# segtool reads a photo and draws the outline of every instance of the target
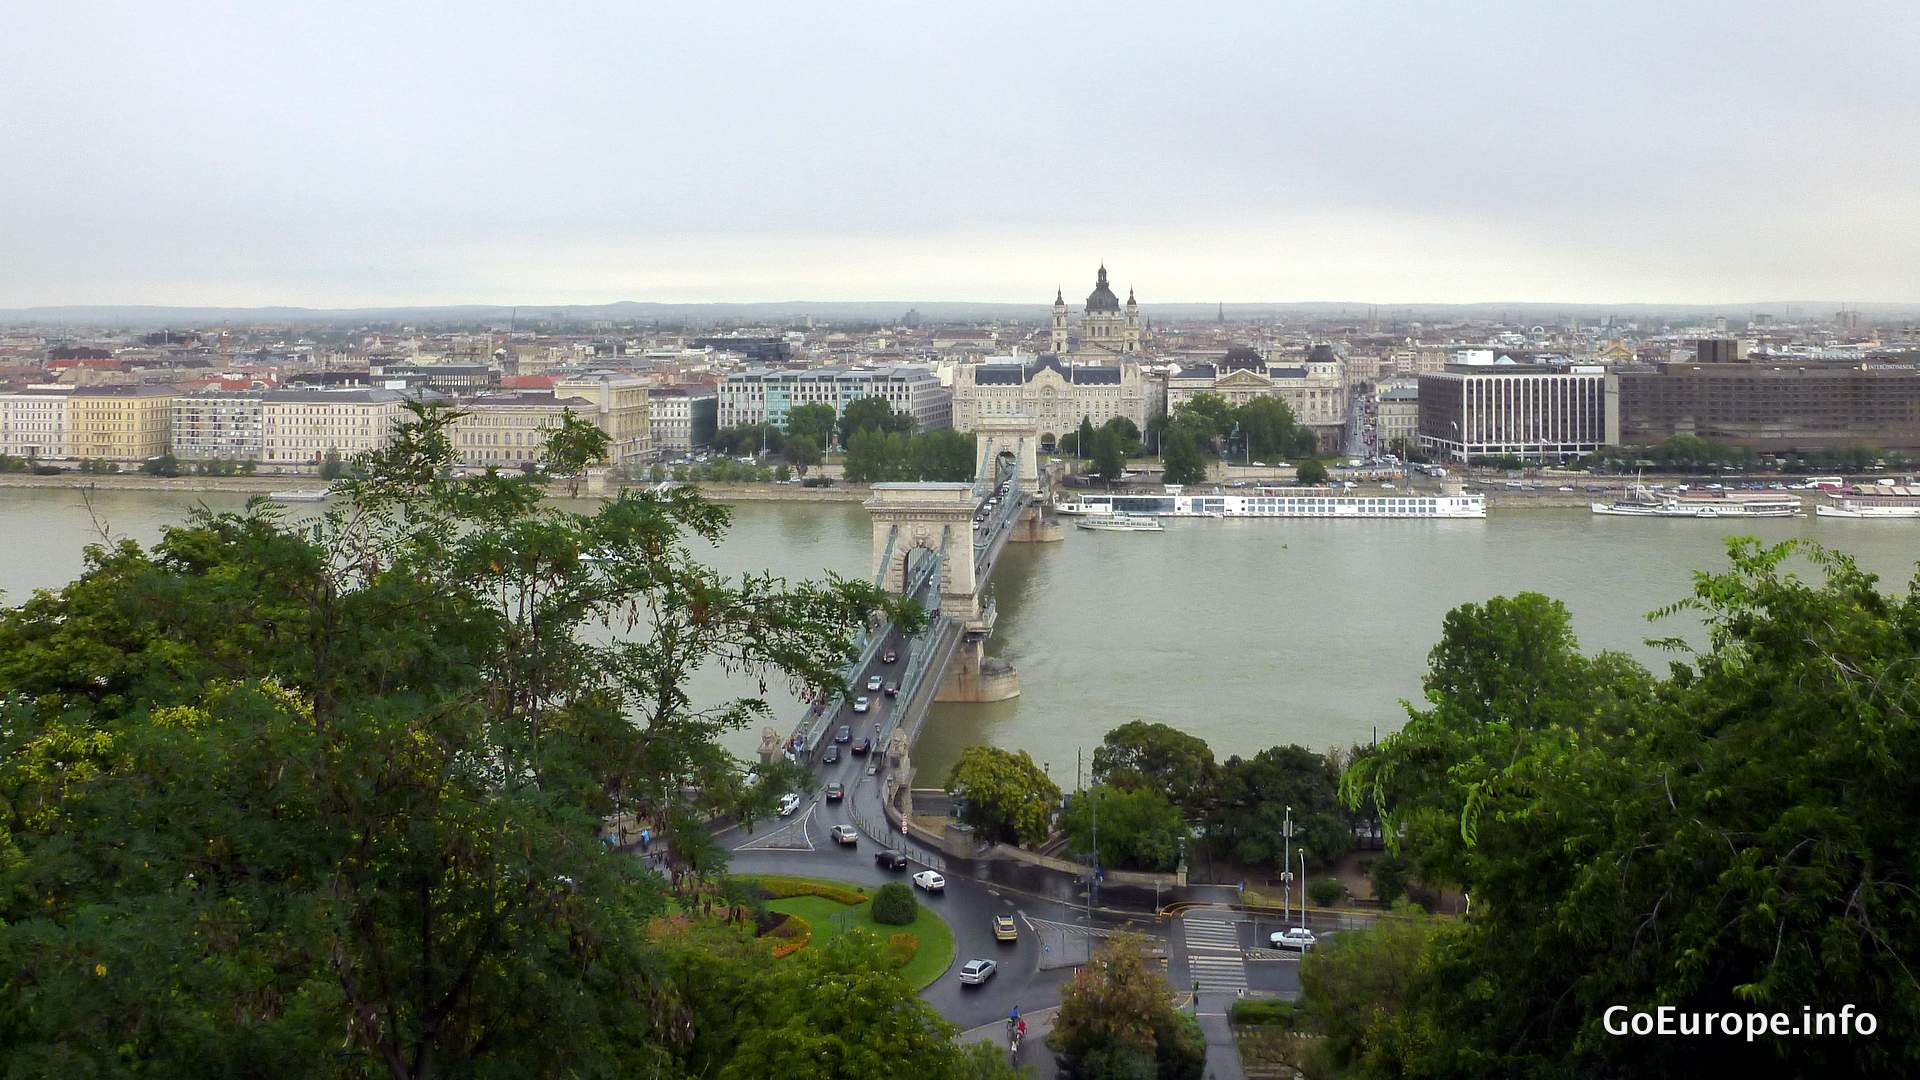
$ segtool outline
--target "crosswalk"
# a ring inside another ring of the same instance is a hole
[[[1192,978],[1203,992],[1244,992],[1248,985],[1239,932],[1242,923],[1229,920],[1186,917],[1182,921],[1189,970]]]

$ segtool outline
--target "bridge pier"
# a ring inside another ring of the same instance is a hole
[[[1007,660],[985,655],[985,639],[968,639],[959,644],[934,698],[935,702],[986,703],[1009,700],[1020,695],[1019,674]]]
[[[1035,503],[1022,512],[1017,520],[1012,524],[1008,539],[1009,543],[1035,543],[1056,542],[1064,540],[1064,532],[1059,523],[1046,517],[1041,504]]]

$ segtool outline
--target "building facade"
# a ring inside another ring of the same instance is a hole
[[[102,459],[120,462],[142,462],[169,452],[173,391],[165,386],[133,386],[78,387],[71,396],[69,408],[69,450],[72,457],[82,459]]]
[[[914,417],[917,431],[937,430],[953,426],[953,395],[941,385],[938,375],[930,369],[905,366],[870,368],[819,368],[797,371],[754,368],[727,375],[718,391],[717,423],[720,428],[767,422],[784,431],[788,411],[803,404],[827,404],[838,414],[848,404],[861,398],[878,396],[888,401],[894,410]]]
[[[650,393],[647,380],[639,376],[621,372],[595,371],[560,379],[554,384],[554,396],[585,399],[586,407],[575,410],[597,424],[610,438],[608,462],[617,465],[650,460],[653,454],[650,414]]]
[[[1609,397],[1617,397],[1618,432],[1613,445],[1649,447],[1679,434],[1777,452],[1864,447],[1907,450],[1920,449],[1920,369],[1909,365],[1757,361],[1721,364],[1669,363],[1646,369],[1617,368],[1608,378]]]
[[[1389,452],[1399,453],[1396,447],[1415,448],[1419,447],[1419,390],[1417,382],[1399,382],[1380,385],[1376,393],[1376,412],[1375,421],[1379,447]]]
[[[544,457],[546,440],[551,431],[560,427],[568,409],[583,419],[594,414],[593,403],[584,398],[563,397],[554,393],[526,393],[478,396],[461,402],[462,417],[454,423],[451,434],[459,464],[469,467],[513,469],[538,465]]]
[[[660,454],[677,454],[710,444],[718,428],[718,394],[713,388],[702,386],[654,387],[650,400],[651,410],[650,423],[654,450]]]
[[[63,459],[71,456],[69,439],[71,387],[32,387],[19,391],[0,393],[0,454],[29,459]]]
[[[1042,447],[1057,445],[1059,437],[1077,429],[1084,418],[1097,427],[1116,417],[1125,417],[1143,432],[1151,418],[1166,410],[1163,384],[1148,376],[1138,364],[1098,365],[1064,365],[1055,356],[1044,356],[1032,363],[987,363],[955,367],[953,377],[953,427],[964,432],[973,431],[982,418],[1018,416],[1032,418],[1040,428]]]
[[[264,461],[264,427],[265,393],[261,391],[215,391],[179,395],[172,402],[170,451],[181,460]]]
[[[284,390],[265,393],[262,411],[262,460],[270,466],[320,466],[329,452],[336,452],[343,460],[390,444],[395,426],[404,419],[406,396],[391,389],[347,389],[343,390]]]
[[[1079,360],[1111,360],[1138,355],[1141,344],[1141,317],[1139,307],[1131,289],[1124,307],[1110,287],[1106,268],[1103,263],[1098,269],[1095,287],[1088,297],[1082,314],[1078,345],[1074,345],[1068,319],[1068,309],[1062,292],[1057,290],[1053,308],[1049,339],[1053,355]]]
[[[1261,397],[1277,397],[1288,405],[1296,421],[1314,432],[1324,453],[1341,450],[1348,421],[1349,390],[1340,359],[1329,350],[1322,353],[1315,350],[1304,363],[1290,365],[1259,362],[1188,365],[1167,378],[1167,408],[1173,411],[1199,393],[1213,393],[1236,406]]]
[[[1598,367],[1556,369],[1511,365],[1478,365],[1422,375],[1418,382],[1419,436],[1422,447],[1432,456],[1460,461],[1509,456],[1528,461],[1561,461],[1593,453],[1609,441],[1604,370]]]

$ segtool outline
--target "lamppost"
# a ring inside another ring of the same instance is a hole
[[[1291,866],[1290,841],[1293,830],[1291,815],[1291,806],[1286,806],[1285,811],[1285,819],[1283,823],[1283,917],[1290,926]]]

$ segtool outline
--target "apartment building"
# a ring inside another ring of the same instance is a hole
[[[125,385],[79,387],[72,392],[69,405],[69,456],[81,459],[102,459],[119,462],[142,462],[169,452],[172,402],[176,391],[162,386]]]
[[[1418,447],[1419,423],[1419,388],[1416,381],[1381,384],[1376,395],[1377,410],[1375,421],[1379,448],[1390,451],[1397,446]]]
[[[602,428],[610,436],[609,463],[616,465],[650,460],[653,455],[650,409],[650,391],[647,379],[625,372],[595,371],[558,379],[553,390],[554,396],[584,399],[586,404],[575,411]]]
[[[1920,369],[1910,365],[1750,360],[1724,363],[1668,363],[1645,369],[1618,369],[1608,378],[1609,396],[1615,398],[1619,429],[1613,445],[1652,446],[1678,434],[1776,452],[1865,447],[1906,450],[1920,449]]]
[[[70,457],[70,398],[74,388],[68,386],[54,387],[30,387],[23,390],[0,393],[0,454],[29,459],[62,459]]]
[[[262,459],[269,465],[319,465],[331,450],[346,458],[389,445],[394,427],[405,418],[405,394],[390,389],[346,389],[338,390],[289,390],[266,392],[262,403]]]
[[[888,401],[894,410],[914,417],[917,430],[926,431],[952,427],[953,397],[931,369],[900,365],[868,368],[827,367],[793,371],[754,367],[726,376],[718,392],[718,427],[768,423],[784,431],[788,411],[803,404],[827,404],[838,414],[850,402],[875,395]]]
[[[210,391],[178,395],[172,402],[170,445],[173,455],[182,460],[221,460],[254,462],[264,460],[264,433],[265,391]]]
[[[718,394],[712,387],[702,386],[654,387],[650,393],[650,421],[653,449],[659,454],[676,454],[709,444],[715,435],[718,425]]]
[[[1532,461],[1556,461],[1584,456],[1609,442],[1604,369],[1599,367],[1550,368],[1520,365],[1474,365],[1421,375],[1418,380],[1419,438],[1428,453],[1457,461],[1509,456]]]
[[[539,464],[543,459],[546,440],[551,431],[560,427],[569,408],[580,419],[590,419],[596,411],[592,402],[584,398],[563,396],[552,393],[529,392],[475,397],[462,402],[461,410],[466,414],[454,423],[451,435],[458,460],[463,466],[508,469]]]

